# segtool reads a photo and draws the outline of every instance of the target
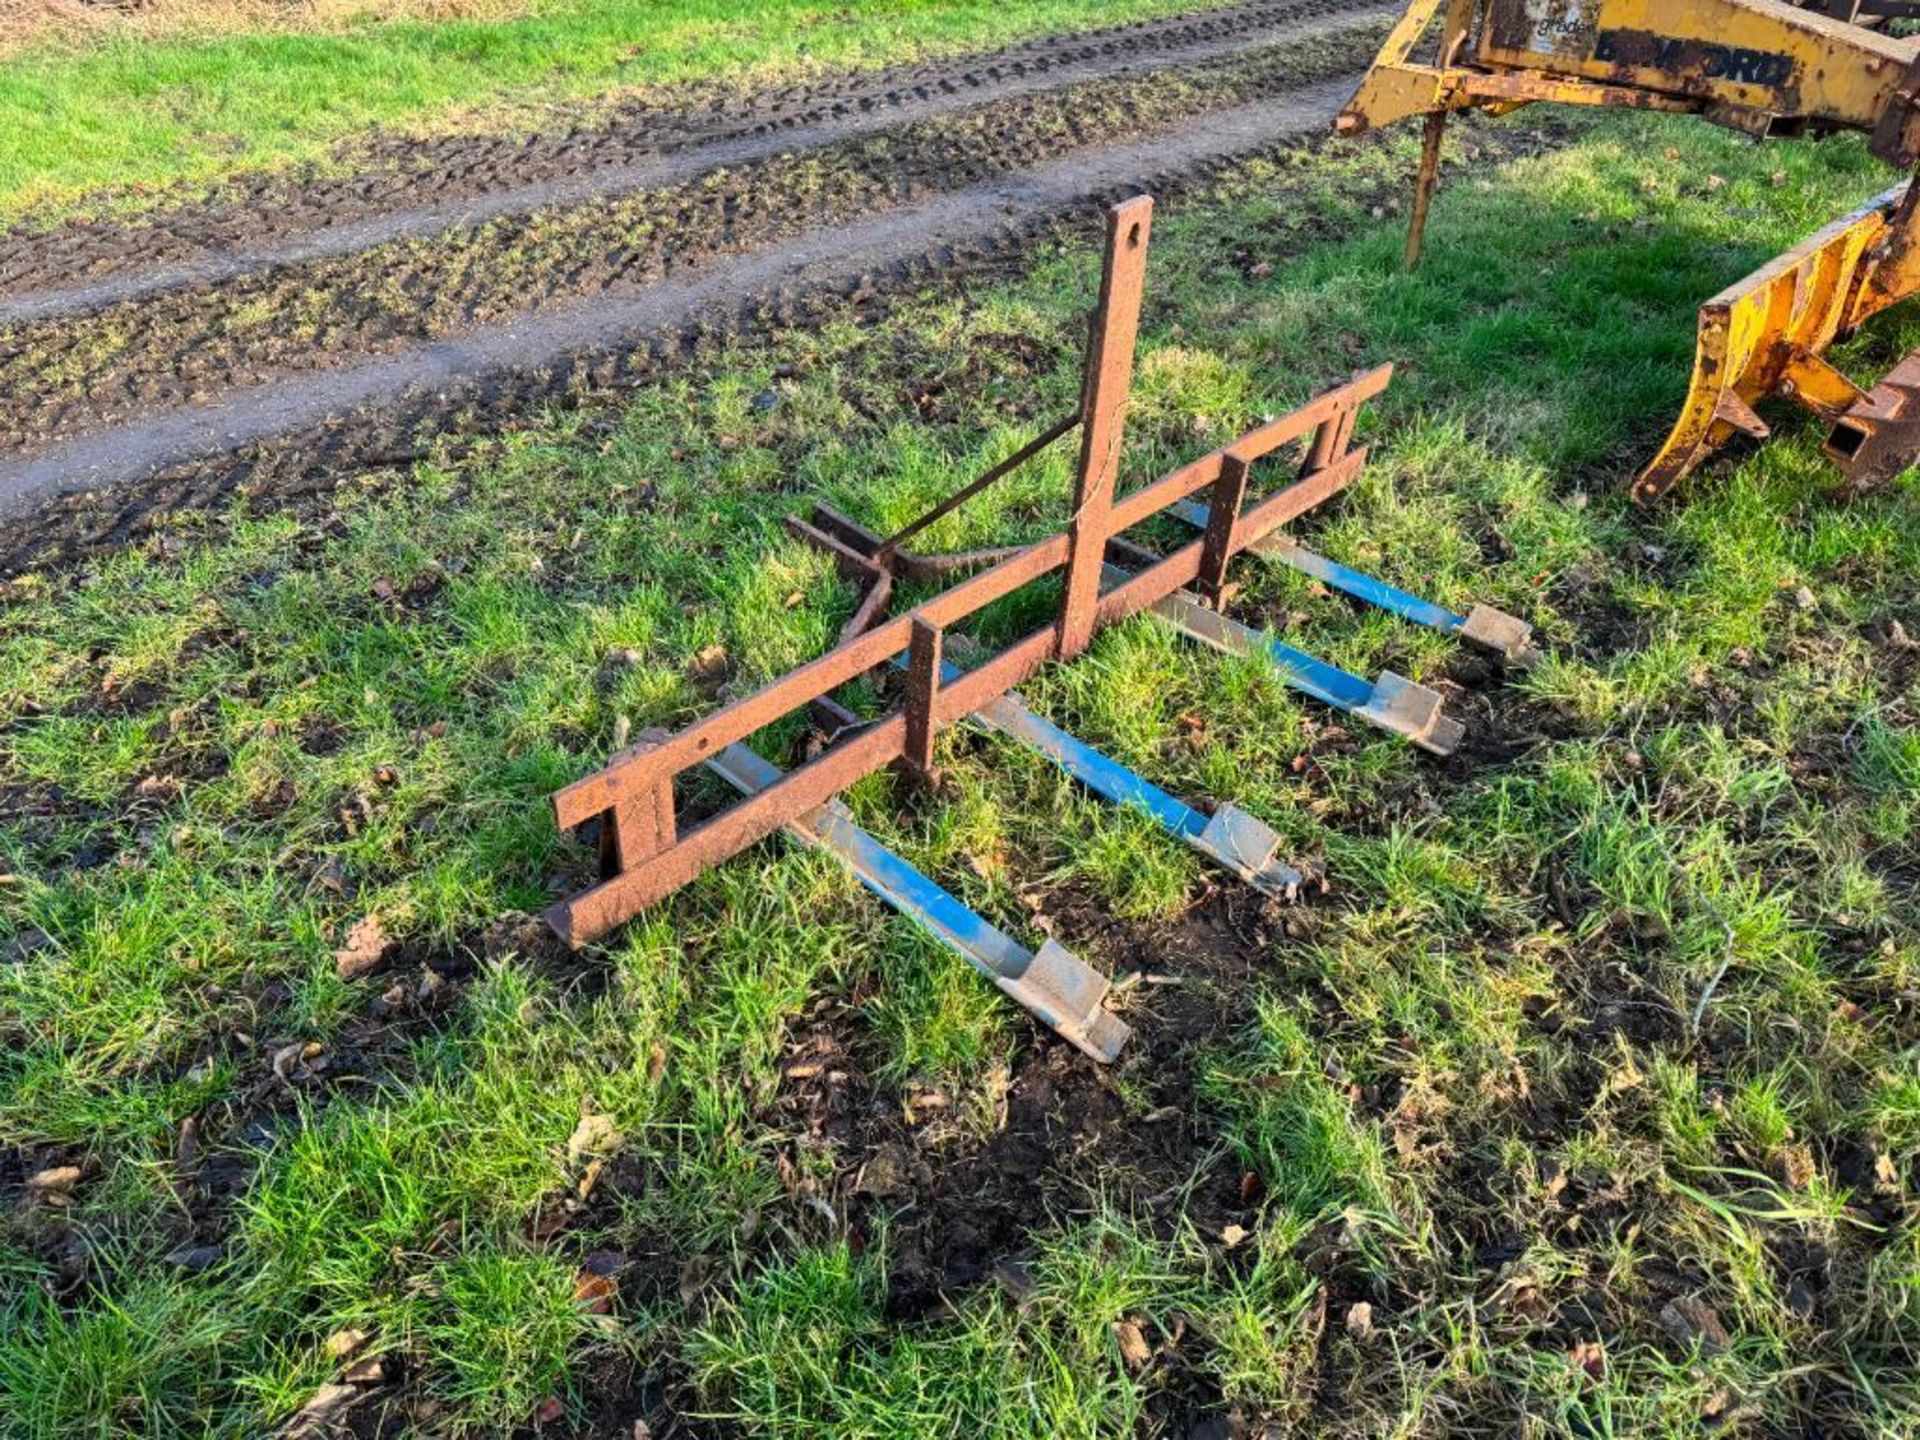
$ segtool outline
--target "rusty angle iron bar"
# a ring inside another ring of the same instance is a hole
[[[816,660],[647,748],[615,756],[604,769],[555,792],[555,817],[562,829],[600,818],[618,867],[598,884],[551,906],[546,919],[572,945],[588,944],[716,865],[814,810],[860,778],[892,764],[927,765],[933,736],[1007,693],[1050,661],[1074,656],[1094,633],[1190,586],[1220,559],[1242,551],[1350,484],[1365,464],[1365,449],[1348,449],[1354,412],[1391,382],[1391,365],[1370,372],[1121,498],[1114,498],[1152,203],[1142,196],[1109,210],[1107,255],[1083,395],[1085,420],[1073,519],[1068,531],[1023,547],[920,604],[910,615],[881,619]],[[841,685],[889,662],[904,651],[918,651],[918,683],[909,689],[907,708],[879,719],[683,835],[675,822],[673,779],[796,710],[826,699]],[[941,634],[1032,582],[1065,570],[1062,608],[1053,622],[950,680],[938,660]],[[1233,514],[1232,523],[1110,588],[1101,586],[1107,544],[1123,531],[1202,491]],[[1292,483],[1243,507],[1225,504],[1255,461],[1292,443],[1310,442],[1305,471]],[[847,545],[846,561],[865,559]]]

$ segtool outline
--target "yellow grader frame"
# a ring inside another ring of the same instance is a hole
[[[1342,134],[1356,135],[1417,115],[1426,117],[1426,140],[1414,201],[1406,262],[1418,263],[1447,117],[1455,110],[1484,109],[1499,114],[1539,101],[1693,114],[1760,137],[1861,129],[1878,157],[1911,172],[1920,156],[1920,43],[1819,13],[1819,7],[1857,16],[1864,7],[1835,0],[1813,9],[1766,0],[1414,0],[1336,124]],[[1710,300],[1701,311],[1695,366],[1685,408],[1664,446],[1632,483],[1636,501],[1656,500],[1738,433],[1764,439],[1769,429],[1754,407],[1769,396],[1795,400],[1832,423],[1825,452],[1855,489],[1890,479],[1920,456],[1920,355],[1909,357],[1868,391],[1826,362],[1825,350],[1870,318],[1920,289],[1920,190],[1904,181]]]

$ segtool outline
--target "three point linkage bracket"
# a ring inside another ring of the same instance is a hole
[[[1205,645],[1266,657],[1288,684],[1444,755],[1462,736],[1433,691],[1388,673],[1370,683],[1229,619],[1222,611],[1230,560],[1250,548],[1314,575],[1332,588],[1528,664],[1533,655],[1528,627],[1484,606],[1463,617],[1304,550],[1280,528],[1340,492],[1360,474],[1368,452],[1351,444],[1359,407],[1388,386],[1392,367],[1382,366],[1123,497],[1115,497],[1149,241],[1152,199],[1140,196],[1108,210],[1104,267],[1078,411],[895,535],[882,538],[827,508],[788,522],[794,533],[825,550],[864,593],[835,650],[677,733],[653,735],[553,797],[561,828],[601,822],[602,879],[552,906],[546,919],[573,946],[589,943],[777,830],[835,853],[874,891],[933,931],[1056,1031],[1099,1061],[1115,1058],[1128,1028],[1104,1006],[1109,981],[1051,939],[1030,952],[861,830],[833,797],[866,775],[892,765],[930,775],[937,733],[958,721],[998,730],[1038,749],[1094,792],[1143,812],[1234,875],[1271,896],[1291,897],[1300,876],[1277,857],[1281,840],[1268,826],[1228,803],[1204,815],[1024,707],[1013,689],[1049,662],[1076,658],[1099,630],[1150,608]],[[1074,429],[1081,433],[1072,518],[1067,530],[1027,546],[947,555],[919,556],[904,543]],[[955,628],[993,602],[1063,570],[1061,606],[1051,623],[996,654],[980,657]],[[784,773],[743,744],[752,734],[802,708],[810,708],[831,737],[820,753]],[[677,823],[673,779],[700,764],[721,773],[745,798],[683,834]],[[887,665],[905,667],[904,707],[877,720],[861,721],[831,698],[838,687]],[[1123,533],[1164,512],[1193,522],[1201,535],[1165,558],[1129,544]],[[1305,452],[1293,479],[1270,494],[1253,499],[1255,463],[1296,442]],[[974,571],[901,617],[886,614],[896,580],[935,581]]]

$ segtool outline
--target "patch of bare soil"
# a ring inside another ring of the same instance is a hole
[[[868,991],[822,1000],[795,1031],[782,1065],[784,1081],[766,1124],[781,1139],[778,1162],[796,1209],[831,1212],[856,1250],[886,1237],[890,1317],[903,1324],[937,1319],[949,1301],[980,1285],[995,1285],[1017,1302],[1031,1287],[1032,1238],[1065,1221],[1117,1206],[1165,1237],[1186,1223],[1212,1241],[1233,1226],[1253,1227],[1261,1194],[1256,1180],[1210,1139],[1208,1116],[1193,1092],[1198,1058],[1248,1023],[1233,997],[1266,968],[1281,924],[1276,907],[1238,889],[1214,891],[1170,923],[1119,927],[1091,906],[1061,919],[1075,946],[1121,979],[1134,1036],[1114,1067],[1097,1066],[1048,1032],[1033,1026],[1008,1071],[989,1082],[993,1113],[985,1119],[955,1115],[956,1097],[876,1078],[860,1006]],[[1207,1406],[1216,1396],[1174,1356],[1162,1374],[1158,1403],[1166,1414]],[[821,1155],[831,1159],[830,1178],[819,1180]]]

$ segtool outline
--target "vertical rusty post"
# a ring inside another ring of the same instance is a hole
[[[1324,468],[1334,459],[1340,431],[1340,417],[1336,415],[1324,422],[1316,429],[1299,473],[1303,477]]]
[[[599,844],[599,866],[602,879],[615,877],[677,843],[677,826],[671,778],[666,778],[643,797],[619,803],[603,813]],[[658,728],[646,730],[635,744],[609,758],[609,764],[653,750],[667,738],[669,732]]]
[[[1208,502],[1208,511],[1197,583],[1200,592],[1217,607],[1226,599],[1226,571],[1233,552],[1232,542],[1247,492],[1251,468],[1248,462],[1230,452],[1223,457],[1220,479],[1214,483]]]
[[[1433,195],[1437,185],[1448,112],[1444,108],[1431,111],[1426,118],[1422,157],[1414,191],[1412,210],[1404,255],[1404,266],[1410,270],[1419,266]]]
[[[934,709],[941,682],[943,634],[941,629],[916,615],[913,619],[909,644],[904,759],[924,780],[934,780],[933,749],[938,727],[935,722]]]
[[[1083,430],[1064,594],[1057,632],[1057,654],[1067,660],[1083,652],[1092,637],[1106,544],[1110,537],[1112,500],[1121,456],[1126,405],[1130,391],[1153,203],[1150,197],[1139,196],[1110,209],[1103,277],[1083,383]]]
[[[1427,139],[1421,148],[1421,172],[1413,184],[1413,217],[1407,226],[1407,252],[1404,263],[1410,271],[1421,263],[1421,251],[1427,242],[1427,216],[1434,203],[1434,188],[1440,184],[1440,146],[1446,142],[1446,118],[1453,103],[1453,84],[1441,84],[1439,108],[1427,110]],[[1440,70],[1451,71],[1472,30],[1476,0],[1448,0],[1445,20],[1440,22]]]
[[[1327,419],[1315,430],[1313,439],[1299,473],[1301,478],[1326,468],[1339,460],[1347,453],[1351,441],[1355,416],[1353,410],[1342,408]]]
[[[1437,186],[1445,132],[1454,92],[1453,84],[1445,84],[1438,98],[1438,105],[1426,118],[1422,158],[1417,178],[1403,264],[1411,271],[1420,263],[1433,194]],[[1439,40],[1437,59],[1442,72],[1452,70],[1469,40],[1477,0],[1448,0]]]

